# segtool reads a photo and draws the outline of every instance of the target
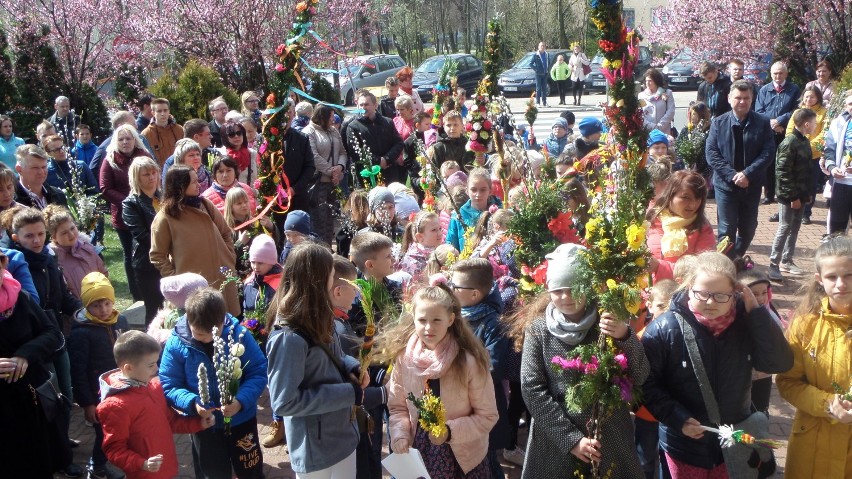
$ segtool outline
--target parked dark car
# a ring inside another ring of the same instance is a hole
[[[699,69],[705,58],[694,55],[690,49],[684,48],[679,52],[665,64],[661,71],[666,81],[668,87],[672,89],[697,89],[699,85],[703,80],[699,73]]]
[[[516,93],[528,96],[535,91],[535,73],[531,66],[534,55],[538,52],[528,52],[509,69],[501,73],[498,78],[498,89],[507,96]],[[556,61],[557,56],[562,54],[566,62],[570,59],[571,52],[567,50],[554,49],[550,49],[546,51],[549,58],[549,65],[553,65]],[[548,80],[550,92],[556,92],[556,83],[551,79],[548,71]]]
[[[585,88],[586,92],[597,91],[606,91],[606,80],[601,72],[601,66],[604,59],[603,54],[599,53],[593,57],[590,65],[591,71],[586,77],[585,82]],[[634,70],[634,79],[640,82],[646,70],[651,67],[652,55],[650,49],[645,46],[639,46],[640,52],[639,59]]]
[[[469,54],[453,54],[449,55],[439,55],[428,58],[415,70],[412,83],[423,101],[428,101],[432,99],[432,90],[437,82],[440,71],[448,57],[458,63],[457,72],[457,85],[465,89],[469,96],[473,94],[483,76],[483,66],[480,60]]]

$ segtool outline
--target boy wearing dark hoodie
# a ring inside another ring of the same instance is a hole
[[[109,460],[126,473],[128,479],[167,479],[177,476],[179,464],[172,434],[192,434],[212,426],[216,422],[212,414],[204,418],[181,415],[166,403],[164,392],[157,376],[157,364],[160,353],[160,345],[155,339],[139,331],[128,331],[118,337],[112,350],[114,362],[119,367],[100,375],[100,389],[101,401],[97,408],[97,415],[103,430],[103,450]]]
[[[115,296],[114,289],[107,277],[99,272],[93,272],[86,275],[81,282],[81,297],[84,307],[76,313],[68,343],[72,383],[76,401],[84,411],[85,420],[93,425],[95,433],[92,453],[87,466],[89,478],[108,478],[122,477],[106,468],[107,458],[102,448],[104,436],[96,411],[99,400],[99,379],[101,375],[117,367],[113,354],[113,346],[121,333],[129,329],[127,320],[114,309]]]
[[[493,280],[493,267],[486,258],[474,258],[461,261],[453,266],[451,281],[448,285],[462,306],[462,315],[478,338],[482,341],[489,354],[491,362],[491,373],[495,389],[496,402],[499,415],[498,422],[491,431],[489,438],[488,457],[492,477],[504,477],[504,473],[497,457],[497,451],[510,446],[510,434],[507,399],[503,387],[503,381],[507,379],[508,363],[511,343],[504,333],[499,318],[504,309],[499,289]]]

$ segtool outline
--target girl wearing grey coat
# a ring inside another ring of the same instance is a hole
[[[521,375],[522,395],[532,416],[532,420],[522,479],[529,479],[545,477],[556,479],[575,479],[575,469],[587,470],[588,466],[570,452],[583,438],[588,437],[587,425],[591,418],[592,410],[573,413],[568,411],[565,402],[565,391],[580,379],[577,371],[555,371],[551,364],[553,356],[572,357],[571,351],[578,345],[596,343],[600,334],[598,326],[599,319],[596,306],[589,303],[583,320],[576,323],[567,322],[551,302],[544,315],[534,320],[526,330],[523,348]],[[644,478],[634,444],[634,431],[629,408],[625,403],[602,420],[599,439],[601,456],[600,469],[602,477],[640,479]],[[642,347],[633,330],[629,330],[625,340],[614,339],[614,344],[627,355],[630,375],[636,385],[641,385],[649,374],[649,366]]]

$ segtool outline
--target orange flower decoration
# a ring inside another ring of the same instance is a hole
[[[301,13],[305,11],[308,7],[307,3],[304,1],[297,3],[296,7],[296,11],[299,13]]]

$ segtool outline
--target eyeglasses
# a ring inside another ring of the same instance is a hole
[[[713,293],[706,291],[702,291],[691,289],[693,296],[700,301],[704,302],[708,301],[712,297],[713,301],[717,303],[728,303],[735,294],[723,293]]]
[[[243,132],[239,131],[232,131],[228,133],[227,132],[227,136],[232,138],[233,137],[239,137],[243,136]]]
[[[448,282],[447,285],[450,289],[454,291],[461,290],[474,290],[478,288],[460,286],[452,282]]]
[[[63,151],[63,147],[57,147],[59,148],[47,149],[46,152],[49,153],[54,153],[58,152]]]
[[[260,101],[257,99],[248,99],[244,101],[246,102],[244,103],[257,103]]]

